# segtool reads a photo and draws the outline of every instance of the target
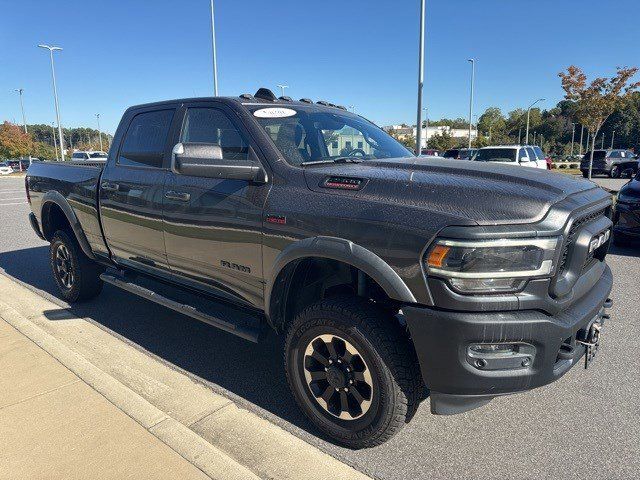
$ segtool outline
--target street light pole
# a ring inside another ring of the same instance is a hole
[[[429,123],[428,114],[428,110],[425,106],[425,108],[423,108],[425,119],[425,149],[429,148],[428,147],[428,133]]]
[[[56,111],[56,117],[58,129],[60,149],[60,157],[63,162],[64,160],[64,141],[61,127],[59,111],[59,105],[56,82],[55,73],[54,63],[53,52],[59,50],[61,52],[62,48],[56,46],[52,46],[41,44],[37,47],[48,49],[50,54],[50,58],[52,77],[55,107]]]
[[[544,98],[540,98],[535,101],[528,107],[527,112],[526,137],[525,135],[525,145],[528,145],[529,132],[530,116],[530,111],[533,106],[539,102],[544,101],[546,100]]]
[[[100,120],[100,114],[98,113],[96,114],[98,130],[99,134],[99,138],[100,150],[103,151],[103,145],[101,133],[100,123],[99,118]]]
[[[218,87],[217,66],[216,43],[215,29],[214,6],[214,0],[210,0],[211,16],[211,24],[212,46],[212,50],[213,72],[213,76],[214,96],[218,96]]]
[[[614,141],[615,135],[615,131],[616,130],[612,131],[611,148],[612,150],[614,147]]]
[[[467,59],[471,64],[471,80],[470,93],[469,116],[469,129],[468,148],[471,149],[472,144],[472,140],[471,136],[472,132],[472,125],[473,103],[474,93],[475,71],[475,59]]]
[[[56,161],[59,161],[59,158],[57,146],[55,129],[54,122],[51,123],[52,128],[53,140],[54,146],[54,150],[56,153]]]
[[[416,155],[421,155],[422,131],[422,98],[424,78],[424,50],[425,28],[425,20],[426,0],[421,0],[420,20],[419,43],[419,58],[418,87],[417,110],[416,135]]]
[[[15,91],[19,94],[21,109],[23,122],[24,134],[28,133],[27,128],[26,120],[23,102],[23,94],[24,90],[23,88],[15,89]]]
[[[582,157],[582,148],[584,125],[581,124],[580,142],[579,149],[579,156]]]
[[[278,84],[277,87],[281,89],[281,95],[284,96],[285,94],[285,88],[289,88],[289,86],[288,85]]]
[[[605,134],[603,131],[601,145],[601,149],[604,149],[604,142],[605,138]]]
[[[572,123],[573,128],[572,131],[571,151],[571,157],[573,157],[574,148],[575,130],[576,124],[574,123]]]

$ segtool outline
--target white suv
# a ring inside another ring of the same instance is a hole
[[[477,161],[491,162],[504,164],[517,165],[525,167],[547,169],[547,165],[544,159],[538,159],[535,152],[531,146],[510,145],[508,146],[492,146],[481,148],[475,155],[472,160]]]
[[[77,151],[72,154],[72,160],[106,160],[107,157],[107,153],[100,151]]]

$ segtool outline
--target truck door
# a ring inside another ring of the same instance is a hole
[[[255,184],[248,181],[229,178],[203,178],[170,171],[165,185],[163,210],[164,222],[164,239],[168,262],[171,269],[196,281],[223,290],[259,307],[263,300],[262,251],[262,226],[263,208],[268,191],[268,184]],[[181,143],[200,143],[217,145],[222,149],[223,160],[248,161],[257,159],[250,137],[239,120],[231,110],[216,102],[201,102],[187,105],[182,109],[182,128],[178,138]]]
[[[164,245],[162,222],[163,189],[167,174],[171,148],[169,134],[177,108],[157,108],[135,111],[122,121],[127,123],[115,159],[110,159],[102,175],[100,185],[100,212],[105,239],[116,261],[123,264],[130,264],[135,267],[149,267],[168,269]]]

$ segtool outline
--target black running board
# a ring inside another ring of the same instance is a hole
[[[190,305],[179,302],[134,282],[125,277],[121,277],[108,273],[104,273],[99,276],[103,281],[143,298],[200,321],[253,342],[258,342],[262,329],[260,328],[262,323],[257,317],[221,304],[217,305],[218,315],[207,314]],[[223,316],[229,320],[219,318]]]

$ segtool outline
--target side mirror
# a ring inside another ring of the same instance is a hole
[[[258,183],[265,183],[267,180],[265,171],[257,159],[251,160],[224,159],[222,149],[218,144],[198,143],[177,143],[172,150],[171,169],[174,173],[183,175],[210,178],[245,180]],[[256,156],[250,148],[250,157]]]

